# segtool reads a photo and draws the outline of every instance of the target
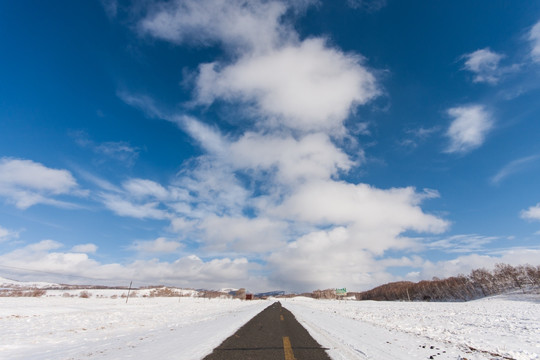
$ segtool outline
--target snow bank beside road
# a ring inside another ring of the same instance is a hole
[[[267,301],[250,301],[191,298],[132,298],[127,305],[125,299],[52,297],[32,298],[0,298],[0,359],[124,359],[128,358],[145,359],[200,359],[210,352],[245,323],[271,303]],[[93,294],[98,295],[100,291],[92,290]]]
[[[515,298],[497,297],[464,303],[443,303],[346,301],[316,300],[305,298],[294,298],[282,302],[310,332],[321,345],[330,348],[329,354],[335,359],[429,359],[431,355],[435,359],[500,359],[504,357],[520,360],[540,359],[540,304],[538,296],[529,298],[520,297],[518,302]]]

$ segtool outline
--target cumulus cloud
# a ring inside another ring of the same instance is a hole
[[[536,62],[540,62],[540,21],[539,21],[532,27],[529,33],[529,39],[531,43],[531,55],[532,59]]]
[[[521,217],[524,219],[531,220],[540,220],[540,203],[539,203],[534,206],[529,207],[527,210],[523,210],[521,213]]]
[[[447,114],[453,119],[446,133],[450,141],[449,145],[445,151],[448,153],[467,153],[481,146],[484,142],[488,132],[492,129],[494,122],[489,112],[481,105],[469,105],[451,108],[447,110]]]
[[[263,290],[267,288],[266,281],[253,274],[259,268],[243,257],[231,258],[218,258],[205,261],[194,255],[181,257],[171,262],[159,261],[158,259],[140,260],[125,264],[113,263],[100,263],[85,253],[72,251],[59,251],[64,245],[52,240],[44,240],[39,242],[30,244],[0,255],[0,263],[5,266],[18,269],[17,277],[21,280],[28,279],[34,281],[41,278],[47,281],[54,281],[64,283],[78,283],[82,281],[86,283],[118,285],[134,279],[140,284],[174,284],[178,286],[215,289],[228,286],[232,287],[242,284],[256,290]]]
[[[157,38],[178,44],[185,43],[200,45],[206,45],[214,43],[221,43],[230,48],[238,48],[251,51],[272,48],[294,36],[294,32],[290,31],[280,20],[287,10],[286,4],[280,1],[242,0],[225,1],[221,0],[177,0],[152,5],[147,16],[139,24],[139,31]]]
[[[210,216],[203,221],[200,227],[204,232],[204,242],[207,250],[224,253],[231,252],[237,253],[260,254],[279,248],[285,244],[287,226],[284,222],[276,221],[267,218],[225,217]]]
[[[273,282],[284,284],[287,288],[296,289],[300,291],[310,291],[316,288],[333,288],[340,287],[357,288],[372,284],[371,273],[376,271],[374,257],[368,252],[358,248],[347,229],[343,227],[337,227],[329,231],[317,231],[304,235],[284,248],[271,254],[268,260],[272,272],[270,277]]]
[[[417,247],[417,241],[404,235],[408,232],[442,233],[450,224],[440,217],[424,212],[420,205],[425,201],[439,196],[435,190],[418,191],[412,187],[381,189],[365,184],[354,184],[343,181],[343,175],[363,163],[363,151],[356,142],[346,148],[342,144],[351,136],[345,122],[357,107],[369,103],[381,93],[376,77],[360,54],[346,53],[332,46],[323,38],[301,39],[283,14],[309,5],[312,1],[205,1],[178,0],[151,6],[137,27],[142,34],[177,44],[221,45],[228,53],[217,61],[200,65],[194,83],[194,100],[185,108],[194,109],[200,106],[240,105],[247,120],[239,130],[227,133],[190,115],[164,112],[150,97],[121,92],[117,95],[125,102],[142,110],[150,117],[163,119],[176,124],[197,142],[204,153],[184,163],[176,177],[168,186],[144,179],[127,179],[120,189],[103,193],[103,202],[118,215],[169,220],[169,228],[183,238],[196,239],[199,252],[211,257],[217,253],[257,260],[270,281],[289,290],[306,290],[312,287],[335,286],[362,287],[393,278],[384,268],[396,263],[407,264],[412,260],[377,261],[389,250]],[[204,273],[204,268],[228,266],[241,270],[237,276],[248,276],[242,272],[250,267],[248,260],[217,260],[201,264],[200,258],[190,257],[180,260]],[[156,265],[153,270],[167,273],[170,267]],[[355,6],[383,3],[355,1]],[[187,271],[195,279],[200,278],[200,273]]]
[[[238,102],[249,107],[249,113],[256,111],[266,127],[274,125],[304,131],[322,130],[327,131],[343,131],[342,122],[356,106],[364,104],[380,94],[374,75],[364,66],[362,57],[357,54],[346,54],[338,49],[329,47],[323,38],[312,38],[301,41],[293,27],[284,20],[286,11],[308,7],[314,1],[265,1],[179,0],[150,6],[146,17],[138,23],[141,33],[178,44],[197,42],[204,45],[220,43],[227,49],[238,53],[228,62],[224,61],[201,64],[196,81],[196,99],[199,104],[208,105],[219,99],[231,102]],[[141,99],[124,96],[126,102],[139,103]],[[156,108],[150,102],[144,101],[148,108]]]
[[[499,63],[504,57],[504,55],[491,51],[489,48],[484,48],[462,56],[466,60],[464,65],[466,70],[471,71],[474,75],[473,82],[483,82],[493,84],[497,83],[501,74]]]
[[[230,144],[227,157],[236,169],[259,169],[270,173],[271,169],[276,169],[276,180],[285,183],[295,183],[299,181],[318,179],[329,179],[333,176],[337,175],[340,170],[345,172],[351,168],[354,163],[341,149],[337,148],[327,135],[323,133],[310,134],[297,139],[291,136],[265,135],[247,132],[237,141]]]
[[[49,168],[40,163],[29,160],[9,158],[4,157],[0,159],[0,195],[6,198],[8,202],[13,203],[18,209],[25,209],[37,204],[46,204],[58,206],[69,207],[74,205],[54,198],[61,195],[72,195],[83,196],[87,194],[80,190],[76,180],[69,171]]]
[[[386,190],[376,188],[366,184],[352,184],[335,181],[311,182],[301,187],[274,210],[275,214],[282,216],[312,223],[319,226],[326,226],[334,224],[346,225],[352,224],[361,229],[367,231],[385,230],[396,235],[407,230],[412,230],[422,232],[443,232],[448,226],[447,222],[432,215],[423,213],[418,205],[425,198],[426,194],[416,192],[414,188],[394,188]],[[431,193],[428,197],[433,197]]]
[[[274,121],[278,125],[301,131],[342,131],[342,123],[355,106],[364,104],[379,94],[374,75],[363,66],[360,56],[346,54],[336,49],[329,48],[323,39],[308,39],[299,44],[289,45],[256,56],[246,56],[231,65],[221,66],[217,63],[203,64],[200,68],[200,73],[197,83],[197,94],[199,103],[210,104],[217,98],[229,101],[237,101],[254,104],[255,109],[265,120],[267,126],[272,126]]]

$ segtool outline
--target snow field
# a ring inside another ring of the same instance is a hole
[[[427,359],[431,356],[435,359],[501,359],[505,357],[518,360],[539,359],[540,347],[540,297],[534,296],[506,297],[502,296],[464,303],[389,302],[318,300],[303,298],[293,298],[281,302],[288,308],[322,346],[330,348],[329,353],[333,359]]]
[[[194,297],[142,297],[148,290],[139,290],[136,298],[130,298],[128,304],[123,296],[127,290],[87,290],[93,295],[89,298],[79,298],[81,290],[48,290],[46,296],[40,298],[12,297],[0,298],[0,359],[152,359],[159,357],[166,359],[201,359],[244,324],[274,301],[243,301],[227,299],[205,299]],[[494,297],[466,303],[426,303],[317,300],[306,298],[279,299],[296,317],[335,360],[374,359],[378,360],[393,359],[481,360],[490,359],[540,359],[540,297],[536,295]],[[193,295],[188,290],[185,295]]]
[[[68,297],[61,296],[34,298],[0,298],[0,359],[154,359],[158,357],[165,359],[201,359],[250,319],[271,304],[267,301],[245,301],[226,299],[207,299],[186,297],[162,298],[130,298],[127,304],[125,298],[110,299],[110,290],[88,290],[94,295],[90,298]],[[107,297],[96,298],[100,294]]]

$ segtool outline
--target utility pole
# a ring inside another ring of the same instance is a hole
[[[126,300],[126,304],[127,304],[129,297],[132,284],[132,281],[130,281],[130,283],[127,296]]]

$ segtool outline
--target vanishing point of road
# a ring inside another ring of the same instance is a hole
[[[277,302],[268,307],[249,321],[234,334],[227,339],[203,360],[275,360],[279,359],[290,360],[330,360],[324,349],[310,336],[306,329],[301,326],[290,311],[282,307],[281,303]]]

